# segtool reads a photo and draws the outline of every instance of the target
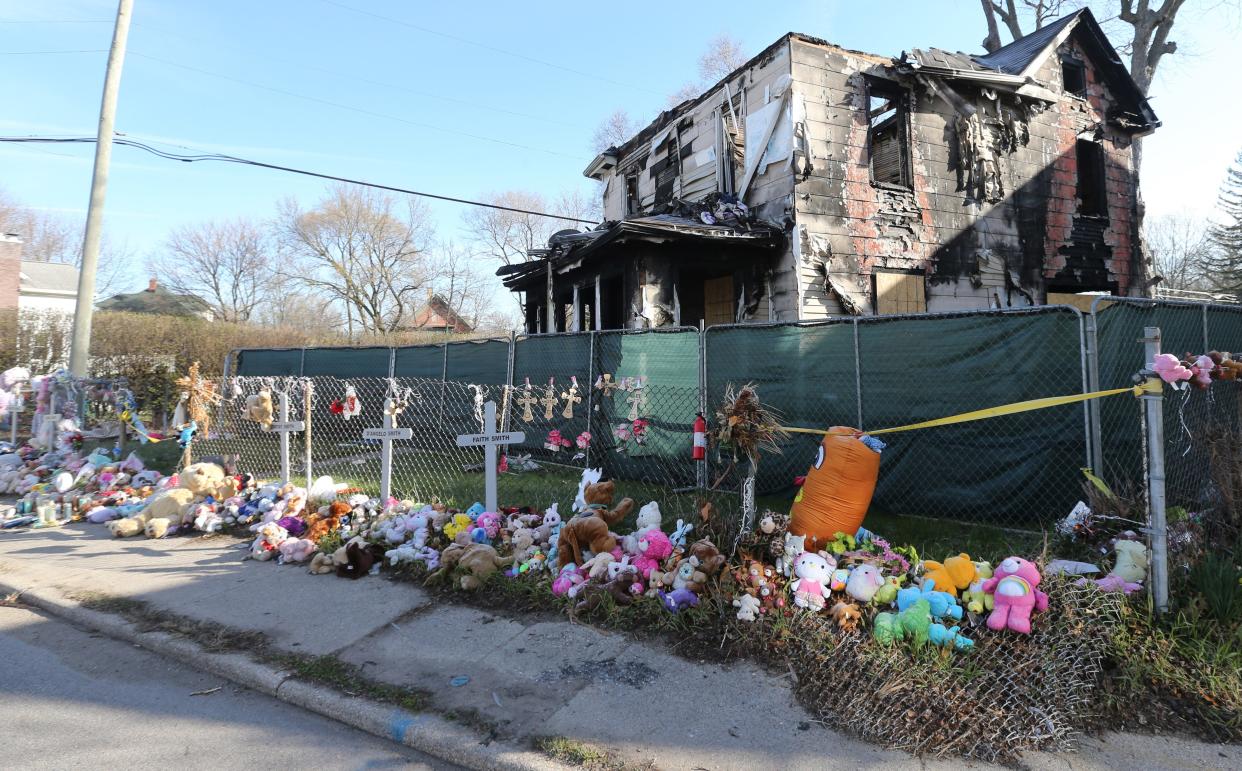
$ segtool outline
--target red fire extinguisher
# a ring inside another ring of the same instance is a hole
[[[692,458],[697,461],[705,460],[707,443],[706,433],[707,427],[705,419],[702,413],[698,413],[693,424],[693,437]]]

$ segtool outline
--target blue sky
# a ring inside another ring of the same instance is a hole
[[[580,174],[591,158],[590,139],[595,126],[615,108],[647,121],[665,106],[667,95],[695,76],[699,53],[720,32],[739,38],[752,55],[791,29],[813,34],[851,48],[892,55],[919,45],[977,52],[984,30],[976,0],[868,3],[839,1],[674,3],[435,3],[370,0],[137,0],[118,112],[117,129],[137,138],[237,155],[459,197],[478,198],[493,190],[526,189],[553,196],[570,189],[595,190]],[[1239,31],[1237,15],[1194,8],[1214,4],[1191,2],[1174,31],[1184,53],[1166,59],[1152,92],[1154,107],[1166,125],[1146,144],[1144,192],[1152,213],[1211,211],[1226,166],[1242,146],[1242,106],[1236,96],[1236,59],[1229,54]],[[119,146],[114,152],[106,220],[108,236],[136,254],[130,285],[144,284],[140,263],[175,225],[240,215],[268,218],[283,196],[313,202],[324,186],[314,180],[233,165],[177,164]],[[0,55],[0,134],[94,134],[106,52],[48,55]],[[107,49],[115,3],[110,0],[0,0],[0,52]],[[0,145],[0,187],[32,207],[82,216],[90,185],[91,147]],[[439,239],[465,240],[460,205],[432,203]]]

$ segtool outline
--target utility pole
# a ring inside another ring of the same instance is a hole
[[[113,37],[107,65],[100,111],[91,190],[84,236],[73,327],[70,367],[73,376],[84,377],[88,375],[90,342],[96,272],[101,240],[103,214],[118,95],[133,4],[133,0],[119,0]]]

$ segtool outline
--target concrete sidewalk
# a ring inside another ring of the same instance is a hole
[[[230,538],[112,539],[103,527],[76,523],[55,530],[0,533],[0,586],[17,591],[54,592],[66,597],[96,592],[142,601],[155,608],[206,622],[262,633],[279,651],[332,656],[357,666],[372,680],[431,691],[431,710],[442,715],[476,715],[495,729],[478,740],[529,748],[533,737],[562,736],[601,749],[628,765],[666,769],[833,768],[961,768],[960,761],[923,762],[902,753],[883,751],[821,726],[793,699],[790,680],[748,664],[724,666],[687,661],[659,647],[557,618],[530,619],[496,614],[433,600],[416,585],[371,577],[355,581],[308,574],[304,567],[244,561],[246,544]],[[1230,768],[1242,763],[1242,750],[1170,738],[1114,735],[1084,742],[1082,752],[1071,754],[1034,753],[1023,760],[1031,768]]]

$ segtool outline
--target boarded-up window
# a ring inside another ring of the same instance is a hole
[[[907,92],[896,84],[880,81],[870,81],[867,88],[868,118],[869,124],[868,145],[872,182],[908,187],[911,183],[909,167]]]
[[[891,271],[874,271],[873,276],[876,313],[881,315],[919,313],[926,312],[925,280],[923,273],[915,273]]]
[[[704,282],[704,321],[706,325],[734,323],[735,319],[733,288],[733,276],[724,276],[713,279],[709,279]]]

